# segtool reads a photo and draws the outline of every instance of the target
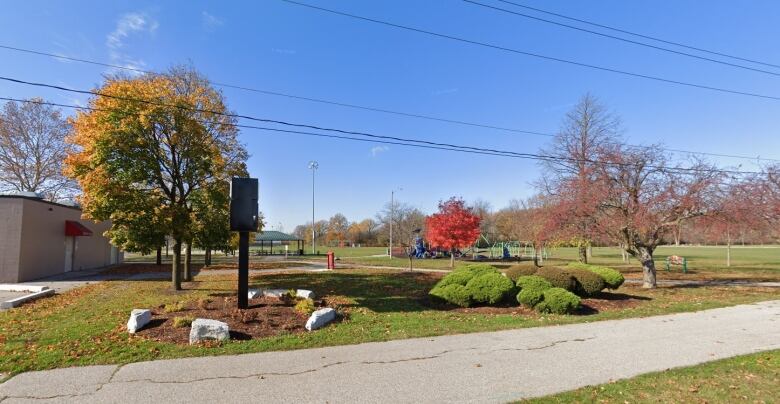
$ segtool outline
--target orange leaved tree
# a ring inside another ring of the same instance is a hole
[[[77,180],[83,192],[80,200],[85,216],[97,220],[112,220],[112,227],[107,233],[114,244],[128,251],[146,252],[160,245],[167,234],[173,241],[172,281],[174,290],[182,288],[179,267],[183,242],[190,245],[194,239],[193,229],[203,214],[199,209],[215,209],[214,204],[219,204],[219,211],[227,211],[227,183],[232,176],[245,176],[247,152],[238,141],[234,117],[230,116],[222,94],[211,86],[208,81],[196,72],[187,68],[175,68],[166,73],[111,77],[99,88],[95,90],[87,112],[79,112],[72,122],[73,131],[68,139],[75,149],[65,160],[65,173]],[[185,262],[184,280],[189,277],[188,266]],[[220,227],[227,226],[224,220],[217,223]],[[219,233],[229,236],[228,231]],[[214,203],[203,203],[207,199]]]

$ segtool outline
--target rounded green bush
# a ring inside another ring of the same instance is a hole
[[[599,275],[605,282],[606,287],[610,289],[617,289],[624,283],[625,279],[623,275],[617,270],[608,267],[586,264],[578,262],[572,262],[567,265],[573,268],[585,269]]]
[[[573,275],[559,268],[551,267],[542,267],[534,274],[548,280],[554,287],[566,289],[567,290],[573,292],[577,289],[577,280]]]
[[[499,273],[499,271],[493,266],[486,264],[471,264],[459,268],[451,272],[441,279],[436,285],[436,287],[443,287],[454,284],[465,286],[472,278],[489,273]]]
[[[576,295],[562,288],[554,287],[543,292],[543,300],[535,306],[536,310],[543,313],[565,314],[574,312],[580,305],[580,298]]]
[[[462,307],[468,307],[472,304],[471,296],[469,290],[465,286],[454,284],[442,288],[441,293],[443,299],[448,302]]]
[[[536,268],[532,266],[517,265],[513,265],[503,272],[511,279],[515,281],[520,277],[533,275],[536,271]]]
[[[592,296],[598,293],[606,287],[604,279],[599,275],[588,270],[574,268],[570,268],[565,271],[574,276],[577,282],[575,293],[580,296]]]
[[[602,277],[605,282],[607,288],[612,289],[617,289],[624,283],[625,279],[623,275],[618,271],[612,268],[599,266],[592,266],[589,270],[597,274]]]
[[[442,286],[436,285],[430,290],[428,294],[431,296],[444,300],[446,300],[444,297],[444,293],[443,291],[446,286]]]
[[[480,303],[495,304],[503,300],[505,296],[513,290],[515,285],[510,279],[503,275],[497,272],[495,273],[486,273],[476,277],[469,281],[466,288],[470,294],[472,300]]]
[[[529,307],[533,307],[542,301],[544,291],[553,287],[548,281],[541,277],[531,275],[533,276],[522,276],[517,279],[517,286],[520,290],[516,297],[518,302]]]

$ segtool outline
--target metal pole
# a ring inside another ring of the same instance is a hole
[[[393,236],[393,231],[394,209],[394,190],[392,190],[391,193],[391,204],[390,223],[390,227],[389,248],[389,254],[391,260],[392,258]]]
[[[238,271],[238,309],[248,309],[248,277],[249,255],[249,232],[239,232],[239,248]]]
[[[313,255],[317,254],[317,243],[316,236],[314,232],[314,171],[315,171],[312,167],[311,174],[311,254]]]

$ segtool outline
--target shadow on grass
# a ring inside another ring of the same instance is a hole
[[[592,298],[597,299],[611,301],[639,300],[647,301],[654,300],[650,297],[633,295],[623,293],[605,292],[601,292]]]

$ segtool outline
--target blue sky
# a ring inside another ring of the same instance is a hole
[[[542,132],[556,132],[564,113],[587,91],[595,95],[622,117],[627,139],[634,144],[664,143],[669,148],[780,158],[779,101],[724,94],[625,77],[454,42],[323,13],[274,0],[254,2],[162,2],[138,1],[96,2],[24,1],[6,1],[0,17],[0,44],[159,71],[175,64],[190,63],[213,81],[361,105]],[[351,221],[373,216],[390,198],[390,190],[401,188],[396,198],[430,213],[438,201],[456,195],[468,200],[483,199],[500,209],[514,198],[525,198],[535,193],[531,184],[541,173],[533,161],[244,130],[240,136],[250,152],[249,171],[261,181],[261,206],[270,227],[289,230],[311,218],[311,175],[306,162],[317,159],[317,219],[343,212]],[[498,13],[456,0],[405,1],[305,0],[311,4],[542,54],[683,81],[780,96],[780,78],[707,63]],[[740,56],[780,64],[778,48],[780,3],[773,1],[730,2],[726,1],[521,1],[526,4],[601,23]],[[230,108],[241,114],[382,134],[535,153],[549,138],[400,117],[224,88]],[[0,75],[85,89],[99,85],[107,68],[0,50]],[[0,96],[24,98],[38,96],[61,103],[85,103],[85,97],[0,82]],[[714,160],[718,165],[756,169],[755,162],[723,158]]]

